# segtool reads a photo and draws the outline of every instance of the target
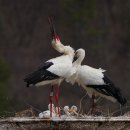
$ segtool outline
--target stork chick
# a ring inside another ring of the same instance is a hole
[[[78,116],[77,110],[79,109],[74,105],[72,107],[71,105],[70,113],[72,116],[76,116],[74,115]]]
[[[50,106],[51,104],[48,105],[48,110],[47,110],[43,112],[39,113],[39,118],[50,118],[50,112],[51,114]],[[52,106],[52,117],[56,117],[55,107],[53,103]]]

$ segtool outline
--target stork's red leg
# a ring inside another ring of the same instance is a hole
[[[55,97],[57,108],[58,106],[58,114],[60,118],[60,114],[59,101],[59,92],[60,86],[57,87],[59,88],[57,88]]]
[[[53,92],[53,86],[51,86],[50,93],[50,117],[52,117],[52,104]]]

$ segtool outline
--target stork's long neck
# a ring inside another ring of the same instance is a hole
[[[81,65],[82,61],[84,60],[85,56],[84,54],[81,54],[75,62],[73,62],[73,66],[76,67],[82,66]]]
[[[71,60],[73,61],[74,56],[74,52],[72,52],[68,54]]]
[[[64,46],[60,41],[59,39],[53,39],[52,42],[52,47],[60,53],[64,53]]]
[[[75,53],[73,52],[75,52],[73,48],[69,46],[64,46],[64,53],[63,51],[64,55],[68,55],[73,62],[74,55]]]
[[[53,40],[52,43],[53,48],[59,52],[59,53],[63,53],[63,55],[68,55],[73,62],[74,54],[74,49],[73,48],[69,46],[65,46],[61,43],[59,39],[57,40]]]

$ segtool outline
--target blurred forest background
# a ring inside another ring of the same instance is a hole
[[[26,88],[26,85],[23,80],[26,75],[34,70],[41,62],[60,55],[59,53],[52,49],[51,42],[48,19],[49,15],[53,16],[55,26],[58,33],[60,37],[62,42],[66,45],[70,45],[76,49],[80,48],[84,48],[86,51],[86,57],[83,63],[91,66],[97,68],[101,67],[107,70],[106,75],[113,80],[116,85],[121,89],[123,94],[130,100],[130,80],[129,82],[130,63],[130,0],[60,0],[0,0],[0,111],[17,111],[25,108],[30,104],[35,107],[41,110],[41,111],[46,109],[49,102],[49,93],[50,87],[49,85],[42,87],[37,88],[35,87]],[[79,106],[79,102],[82,96],[84,96],[85,92],[82,88],[76,85],[72,86],[66,83],[61,84],[60,97],[60,103],[62,106],[67,105],[75,105]],[[104,100],[105,102],[102,101],[101,105],[109,105],[109,107],[115,108],[120,105],[118,103],[114,104]],[[83,102],[85,110],[89,105],[89,101],[85,100]]]

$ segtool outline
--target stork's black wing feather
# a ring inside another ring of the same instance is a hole
[[[38,70],[44,69],[45,70],[49,68],[49,67],[53,65],[53,62],[44,62],[46,63],[42,63],[38,68]]]
[[[104,75],[103,81],[104,79],[104,84],[100,85],[89,85],[86,87],[90,87],[94,89],[98,92],[102,94],[107,96],[111,96],[115,98],[119,103],[123,105],[127,102],[126,98],[122,95],[120,89],[116,87],[115,86],[113,82],[108,78],[105,76]]]
[[[53,73],[48,71],[47,69],[54,64],[51,62],[47,62],[45,63],[38,68],[39,69],[30,74],[26,76],[27,77],[23,80],[26,82],[27,82],[27,86],[28,88],[30,84],[35,84],[39,82],[47,80],[52,80],[60,78],[59,77],[59,76]]]

